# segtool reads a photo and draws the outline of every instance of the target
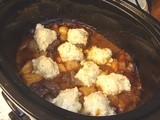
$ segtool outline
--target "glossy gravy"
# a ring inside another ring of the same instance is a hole
[[[113,72],[115,73],[119,73],[125,75],[130,80],[131,86],[131,91],[127,92],[122,92],[121,94],[108,96],[112,106],[116,107],[116,114],[129,111],[135,108],[140,99],[141,84],[136,66],[130,55],[105,38],[104,36],[99,33],[94,29],[84,24],[78,22],[72,21],[68,22],[59,22],[53,23],[47,26],[47,27],[56,31],[58,36],[57,40],[52,43],[48,48],[46,52],[40,51],[39,50],[35,41],[33,37],[34,33],[29,34],[26,36],[24,36],[24,39],[17,53],[17,58],[16,60],[19,73],[24,83],[26,83],[33,91],[34,92],[46,100],[51,102],[53,98],[54,98],[58,95],[60,90],[63,90],[67,88],[74,88],[75,86],[80,89],[82,87],[83,87],[82,83],[75,78],[74,77],[76,73],[78,70],[77,69],[65,72],[62,72],[56,77],[51,80],[46,80],[43,78],[39,81],[28,84],[26,80],[25,79],[24,74],[22,70],[25,64],[33,59],[37,58],[42,55],[44,55],[51,58],[58,63],[63,63],[58,60],[59,55],[57,51],[57,47],[65,41],[60,40],[60,34],[58,30],[59,26],[64,26],[68,28],[83,28],[89,33],[89,37],[88,42],[86,46],[80,45],[79,46],[83,48],[85,50],[91,48],[92,46],[96,46],[102,48],[106,48],[104,47],[110,48],[113,54],[113,59],[116,59],[115,60],[111,66],[105,65],[99,65],[100,69],[104,71],[107,71],[108,74]],[[94,88],[97,92],[101,88],[94,87]],[[80,101],[81,102],[83,102],[83,96],[82,94]]]

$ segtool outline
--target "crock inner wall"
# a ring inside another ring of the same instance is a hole
[[[92,4],[87,1],[84,3],[82,2],[78,4],[78,3],[71,0],[68,1],[64,0],[54,0],[56,1],[48,0],[38,0],[40,1],[32,0],[27,1],[23,0],[19,0],[9,3],[11,4],[5,3],[6,7],[0,13],[1,18],[0,21],[1,26],[0,30],[1,34],[0,39],[0,46],[2,53],[6,56],[6,61],[11,67],[11,71],[18,75],[16,68],[16,62],[15,64],[17,50],[19,46],[22,41],[25,34],[35,27],[36,24],[40,22],[42,23],[51,22],[47,20],[65,19],[76,20],[92,26],[105,36],[111,41],[116,44],[121,48],[127,51],[133,58],[136,63],[138,69],[140,74],[142,85],[142,94],[141,101],[139,105],[140,106],[144,104],[150,100],[152,96],[156,94],[160,89],[158,86],[160,85],[160,73],[159,75],[160,67],[160,59],[156,50],[159,49],[154,45],[156,44],[154,36],[149,33],[146,29],[135,21],[128,15],[128,16],[118,9],[113,6],[107,4],[105,5],[100,3],[96,5]]]

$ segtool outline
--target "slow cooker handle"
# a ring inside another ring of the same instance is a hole
[[[19,116],[16,112],[12,111],[9,113],[9,115],[10,119],[13,120],[31,120],[31,119],[27,117],[29,116],[23,115],[24,116]]]
[[[8,114],[11,120],[31,120],[27,115],[16,107],[16,105],[14,105],[14,103],[10,101],[7,97],[4,92],[2,92],[2,96],[3,96],[5,100],[12,110],[9,114]]]

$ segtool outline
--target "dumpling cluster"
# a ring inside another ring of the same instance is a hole
[[[46,50],[51,43],[57,39],[57,35],[56,31],[45,28],[44,29],[44,25],[38,24],[37,23],[34,37],[38,45],[40,52],[41,50],[46,51]]]
[[[82,106],[80,102],[79,101],[79,96],[82,94],[78,91],[77,87],[70,89],[62,90],[57,97],[53,99],[52,103],[53,103],[58,106],[64,109],[74,112],[79,112]]]
[[[83,28],[73,28],[66,31],[62,32],[67,34],[63,36],[63,41],[57,48],[57,50],[61,64],[58,63],[51,58],[44,55],[32,60],[33,70],[32,72],[38,74],[42,75],[46,79],[51,79],[57,76],[61,72],[60,69],[63,69],[64,73],[66,71],[65,64],[71,68],[75,68],[73,66],[79,62],[80,66],[78,70],[76,70],[75,79],[83,84],[83,86],[88,88],[93,87],[102,88],[83,96],[84,100],[80,102],[80,98],[83,94],[80,91],[78,87],[62,90],[60,92],[58,96],[52,100],[52,103],[64,109],[74,112],[82,112],[85,114],[93,116],[98,116],[115,115],[115,108],[110,105],[110,100],[106,97],[109,95],[116,95],[121,93],[124,91],[131,91],[131,85],[129,79],[125,76],[121,74],[116,73],[104,74],[104,71],[100,69],[99,65],[105,65],[112,60],[112,51],[108,48],[100,48],[96,46],[92,46],[92,47],[88,49],[84,49],[88,42],[89,37],[89,33]],[[42,24],[37,24],[35,32],[34,38],[38,46],[40,51],[47,51],[49,45],[56,41],[58,37],[56,31],[45,28]],[[80,47],[82,45],[85,47]],[[73,69],[68,69],[71,70]]]
[[[75,76],[75,78],[78,78],[84,85],[89,87],[93,85],[96,81],[97,77],[100,73],[100,71],[99,66],[94,63],[95,62],[90,61],[86,61],[83,65],[83,66],[78,72]]]
[[[60,55],[63,62],[75,60],[79,60],[77,61],[82,60],[83,60],[84,57],[82,49],[75,46],[75,45],[68,42],[66,42],[62,44],[58,47],[58,51]]]

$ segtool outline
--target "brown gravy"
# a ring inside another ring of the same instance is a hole
[[[99,66],[101,70],[106,71],[109,73],[113,72],[122,74],[128,77],[130,81],[132,88],[131,86],[131,91],[127,92],[124,92],[118,95],[110,96],[108,96],[109,100],[111,101],[111,105],[117,108],[116,113],[119,113],[126,112],[135,108],[140,99],[140,91],[141,85],[139,77],[138,72],[134,63],[129,54],[122,50],[114,44],[108,40],[102,35],[100,34],[95,30],[83,24],[76,22],[58,22],[49,25],[49,29],[53,29],[57,32],[58,36],[57,40],[52,43],[48,48],[46,52],[39,51],[39,50],[33,37],[33,34],[29,34],[29,35],[24,37],[24,40],[19,48],[16,61],[17,63],[17,67],[19,71],[19,73],[25,83],[37,94],[48,101],[50,101],[55,97],[57,96],[60,90],[63,90],[67,88],[74,88],[76,85],[78,88],[82,87],[82,84],[74,78],[75,73],[76,75],[77,69],[70,71],[65,72],[61,72],[57,77],[51,80],[46,80],[43,78],[40,80],[31,84],[28,84],[25,79],[22,69],[27,62],[39,57],[39,56],[44,55],[51,58],[58,63],[59,63],[58,59],[56,58],[60,55],[58,55],[57,48],[60,44],[64,42],[65,41],[60,40],[60,34],[58,30],[59,26],[65,26],[69,28],[84,28],[89,34],[89,39],[86,47],[82,46],[84,50],[87,49],[91,48],[92,46],[96,46],[101,48],[105,48],[106,47],[112,50],[113,54],[114,61],[112,66],[102,65]],[[99,88],[94,87],[97,91]]]

